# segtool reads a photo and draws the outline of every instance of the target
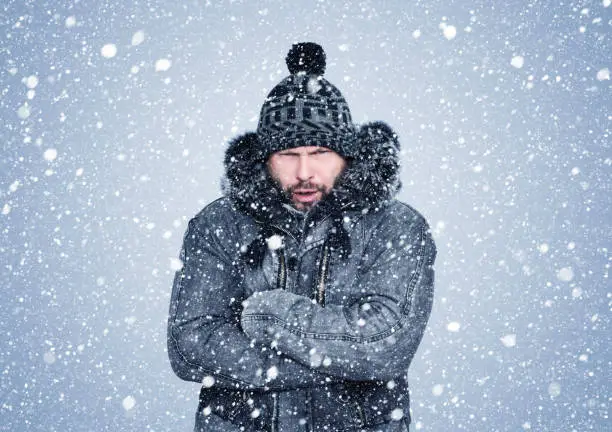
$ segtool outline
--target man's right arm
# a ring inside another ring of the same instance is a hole
[[[194,219],[189,224],[181,251],[182,269],[176,273],[172,292],[168,325],[168,351],[173,370],[181,379],[214,384],[220,387],[238,389],[284,389],[315,386],[331,382],[328,376],[296,363],[270,350],[254,344],[240,329],[241,302],[243,295],[239,265],[225,252],[213,227],[200,224]]]

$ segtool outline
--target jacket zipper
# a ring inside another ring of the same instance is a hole
[[[325,306],[325,285],[329,263],[329,246],[327,241],[325,241],[319,269],[316,297],[317,301],[321,306]],[[283,248],[278,250],[279,262],[279,267],[277,281],[277,288],[284,289],[286,288],[287,273],[285,256]],[[278,396],[276,393],[272,393],[273,402],[272,413],[271,432],[279,432],[278,425]],[[362,408],[358,403],[357,405],[358,411],[362,425],[365,424],[365,420]],[[280,229],[283,231],[292,236],[288,231]]]
[[[323,251],[319,268],[319,271],[315,297],[317,301],[321,306],[325,307],[325,292],[326,288],[325,284],[326,282],[329,264],[329,247],[328,240],[325,240],[323,247]],[[353,203],[349,203],[342,207],[341,210],[349,207]],[[322,221],[328,218],[324,217]]]
[[[285,290],[286,286],[287,272],[285,259],[285,255],[283,249],[277,250],[279,261],[279,265],[277,281],[277,288]]]
[[[325,306],[325,284],[326,280],[329,261],[329,247],[326,241],[323,247],[323,251],[319,268],[318,282],[317,287],[317,301],[321,306]]]
[[[358,427],[362,428],[363,427],[366,425],[366,420],[364,412],[362,406],[358,403],[360,402],[355,401],[355,404],[358,412],[359,418],[359,423]]]
[[[271,432],[277,432],[279,431],[278,426],[278,394],[276,393],[272,393],[273,404],[272,411],[272,413]]]

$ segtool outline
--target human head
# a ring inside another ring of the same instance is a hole
[[[287,198],[295,208],[301,211],[308,210],[318,203],[322,198],[330,192],[337,178],[347,166],[344,158],[334,151],[326,147],[320,146],[301,146],[278,151],[271,155],[267,163],[268,172],[282,190]]]
[[[323,77],[326,64],[326,56],[321,46],[309,42],[293,44],[285,60],[291,75],[282,80],[268,95],[262,107],[257,132],[261,155],[267,162],[268,171],[294,207],[300,210],[307,210],[319,201],[331,190],[338,175],[344,170],[346,163],[345,159],[353,156],[357,149],[355,128],[348,105],[340,91]]]

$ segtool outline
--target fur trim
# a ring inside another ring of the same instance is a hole
[[[347,159],[347,167],[338,179],[331,193],[314,208],[322,214],[339,213],[341,209],[362,210],[368,209],[375,210],[394,198],[401,186],[399,178],[399,138],[385,122],[373,122],[363,125],[358,132],[358,151],[355,158]],[[223,192],[229,197],[237,209],[253,217],[260,222],[270,222],[286,212],[282,205],[287,202],[285,196],[268,173],[264,156],[260,149],[257,134],[250,132],[238,137],[231,141],[226,151],[225,159],[226,179]]]
[[[263,222],[271,222],[285,198],[267,171],[266,162],[256,133],[249,132],[232,140],[227,148],[224,161],[225,169],[225,177],[222,188],[223,193],[227,195],[238,210],[253,217],[257,220]]]
[[[337,196],[336,200],[342,203],[349,202],[354,203],[353,208],[363,210],[367,208],[376,209],[393,199],[402,186],[399,177],[399,153],[400,145],[397,136],[387,124],[382,122],[374,122],[363,125],[357,133],[358,149],[356,157],[350,161],[349,165],[338,180],[334,192]]]

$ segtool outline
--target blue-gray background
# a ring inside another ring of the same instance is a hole
[[[171,373],[165,350],[165,323],[173,273],[187,220],[218,195],[225,144],[233,135],[255,128],[259,109],[267,92],[287,74],[283,58],[294,41],[317,41],[328,53],[327,78],[344,92],[357,123],[379,119],[390,123],[401,137],[404,187],[399,197],[417,208],[431,221],[438,247],[436,298],[429,328],[411,367],[414,431],[610,431],[610,252],[611,242],[610,59],[611,1],[289,1],[4,1],[0,9],[0,132],[2,148],[0,163],[0,431],[148,431],[191,430],[198,385],[181,381]]]

